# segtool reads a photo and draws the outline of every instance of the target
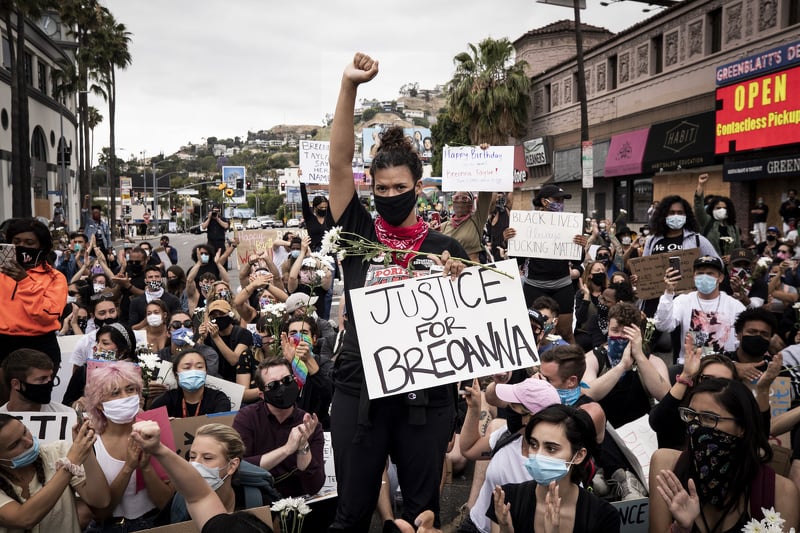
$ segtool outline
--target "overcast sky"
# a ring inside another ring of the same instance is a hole
[[[323,117],[334,110],[342,68],[358,50],[380,59],[380,72],[377,78],[360,89],[359,98],[395,99],[402,84],[417,81],[423,89],[447,82],[453,74],[453,57],[486,37],[517,39],[528,31],[562,19],[572,19],[572,10],[528,0],[403,2],[343,0],[272,1],[262,0],[229,0],[225,2],[202,0],[103,0],[119,22],[125,23],[131,34],[132,65],[117,75],[117,156],[128,160],[132,154],[174,153],[182,144],[203,142],[203,137],[232,137],[282,124],[322,124]],[[618,32],[649,16],[641,11],[647,5],[635,2],[621,2],[602,8],[597,0],[588,0],[589,9],[582,11],[582,21]],[[108,146],[107,107],[103,101],[93,101],[106,119],[95,131],[95,146]]]

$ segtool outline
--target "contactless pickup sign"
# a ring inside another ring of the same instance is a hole
[[[757,149],[800,142],[800,65],[792,68],[734,84],[717,89],[716,134],[715,153],[720,154]]]
[[[413,278],[353,290],[349,292],[356,325],[369,398],[373,399],[418,390],[521,368],[538,365],[538,355],[520,285],[519,269],[515,260],[507,260],[494,264],[495,270],[481,266],[466,268],[458,278],[453,280],[440,274]]]

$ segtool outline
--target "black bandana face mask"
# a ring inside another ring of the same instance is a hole
[[[417,196],[416,188],[412,188],[407,192],[397,195],[387,197],[374,195],[374,200],[376,211],[389,225],[398,226],[404,222],[415,207]]]
[[[36,248],[32,248],[20,246],[15,246],[16,252],[16,260],[23,269],[28,270],[37,266],[42,262],[42,250]]]
[[[279,384],[271,390],[264,390],[263,393],[265,402],[279,409],[286,409],[293,406],[299,394],[299,387],[296,381],[293,378],[288,385]]]
[[[734,460],[741,438],[721,431],[715,428],[704,427],[694,421],[687,425],[690,443],[690,449],[695,468],[697,472],[696,486],[701,502],[706,502],[717,507],[722,507],[726,502],[729,490],[729,486],[736,467]]]

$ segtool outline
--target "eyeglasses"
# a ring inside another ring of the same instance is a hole
[[[98,293],[91,296],[90,299],[92,301],[106,301],[113,300],[115,295],[111,292],[104,292],[102,293]]]
[[[186,320],[182,322],[177,320],[170,323],[170,327],[173,329],[178,329],[182,327],[188,328],[192,328],[193,324],[191,320]]]
[[[288,375],[283,378],[279,380],[269,382],[265,384],[264,389],[271,391],[275,389],[280,386],[288,386],[294,381],[294,377],[292,375]]]
[[[730,420],[735,421],[738,419],[731,417],[723,417],[713,413],[703,412],[699,413],[687,407],[679,407],[678,409],[681,420],[686,423],[690,423],[697,420],[700,425],[707,428],[716,428],[720,420]]]

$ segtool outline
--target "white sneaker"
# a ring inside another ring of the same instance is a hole
[[[612,478],[616,483],[617,494],[622,501],[626,501],[644,498],[646,497],[646,490],[636,476],[631,472],[620,468],[613,473]]]
[[[610,488],[604,476],[604,472],[602,468],[601,468],[596,471],[595,475],[592,479],[591,484],[592,490],[595,495],[599,497],[604,497],[608,495],[610,491]]]

